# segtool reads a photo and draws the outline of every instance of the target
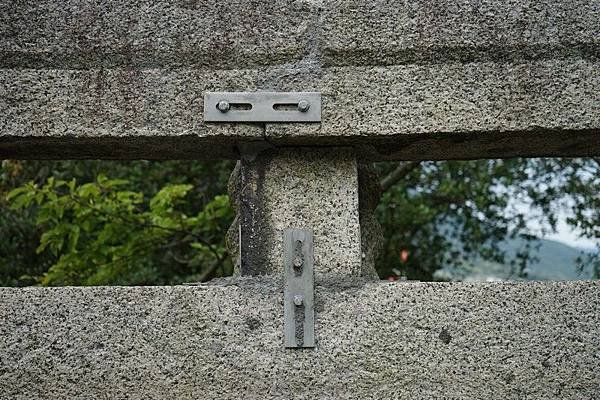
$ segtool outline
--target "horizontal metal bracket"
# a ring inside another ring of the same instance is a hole
[[[321,122],[321,94],[317,92],[206,92],[204,96],[204,122]]]
[[[285,229],[284,234],[284,272],[285,276],[284,291],[284,344],[286,348],[315,347],[315,334],[314,330],[315,316],[314,310],[313,239],[312,231],[298,229]]]

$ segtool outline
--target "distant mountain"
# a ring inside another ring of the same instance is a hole
[[[541,239],[539,243],[539,250],[532,250],[532,254],[538,259],[530,263],[527,268],[527,280],[580,280],[592,278],[591,267],[578,272],[576,259],[586,251],[553,240]],[[510,280],[519,279],[513,267],[503,264],[478,260],[469,260],[458,268],[450,269],[445,269],[436,274],[437,278],[445,280],[487,281],[496,280]],[[506,261],[513,259],[517,252],[525,246],[525,241],[521,239],[507,240],[499,246],[506,251]]]
[[[584,251],[554,240],[541,239],[539,250],[533,253],[539,260],[532,263],[527,270],[529,280],[565,280],[588,279],[592,279],[592,272],[590,267],[580,272],[577,270],[576,261],[577,257],[581,256]],[[509,257],[514,257],[514,255],[524,243],[518,240],[512,240],[506,242],[503,248],[506,250]]]

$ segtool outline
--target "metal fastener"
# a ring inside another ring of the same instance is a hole
[[[314,324],[315,320],[314,299],[314,261],[313,236],[310,230],[289,228],[284,230],[283,246],[284,286],[284,344],[286,348],[303,348],[315,346],[315,339]]]
[[[204,122],[224,122],[233,123],[256,122],[264,123],[273,122],[285,122],[308,123],[321,122],[321,93],[317,92],[204,92]]]
[[[297,256],[294,258],[293,265],[294,269],[299,269],[302,267],[303,263],[301,256]]]
[[[294,304],[297,306],[301,306],[303,304],[304,300],[303,296],[299,295],[295,295],[293,299]]]
[[[217,105],[218,110],[224,113],[230,110],[230,104],[228,101],[224,100],[221,100]]]
[[[308,101],[304,100],[300,100],[298,103],[298,110],[301,112],[306,112],[308,111],[310,107],[310,103]]]

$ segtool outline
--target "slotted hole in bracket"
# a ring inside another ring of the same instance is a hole
[[[300,277],[302,274],[302,269],[304,262],[304,256],[302,252],[302,241],[298,240],[296,240],[294,244],[294,252],[293,267],[294,273],[296,277]]]
[[[229,103],[229,110],[238,111],[247,111],[252,109],[253,108],[251,103]],[[218,103],[216,106],[217,110],[218,108]]]
[[[297,111],[298,109],[298,103],[276,103],[274,104],[273,105],[273,109],[277,111]]]
[[[301,305],[296,305],[294,308],[294,316],[295,328],[294,333],[296,342],[299,347],[302,347],[304,344],[304,328],[305,312],[305,308],[303,304]]]

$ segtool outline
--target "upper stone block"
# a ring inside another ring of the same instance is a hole
[[[381,1],[347,0],[303,0],[287,2],[246,0],[178,0],[174,1],[116,0],[99,2],[88,0],[42,0],[34,2],[18,2],[3,0],[0,4],[0,67],[5,68],[34,68],[79,69],[124,67],[151,68],[179,68],[239,69],[292,63],[311,53],[326,65],[383,65],[413,63],[436,63],[483,61],[503,62],[545,58],[579,57],[599,59],[600,6],[594,0],[512,1],[491,0],[471,1],[385,0]]]
[[[202,0],[151,1],[125,0],[94,1],[88,0],[43,0],[32,2],[18,2],[3,0],[0,5],[0,67],[5,68],[83,69],[124,67],[143,68],[183,68],[236,69],[287,62],[303,53],[306,43],[298,31],[311,13],[310,3],[296,2],[291,8],[286,2],[270,1],[234,0],[212,1]]]
[[[335,145],[355,147],[367,159],[430,159],[535,156],[580,156],[600,154],[600,76],[600,2],[588,0],[560,1],[406,1],[310,0],[285,2],[241,0],[116,1],[56,0],[25,2],[0,1],[0,158],[238,158],[238,145],[267,139],[276,145]],[[207,124],[201,119],[205,91],[243,91],[247,90],[320,91],[323,96],[322,124],[312,125]]]
[[[480,0],[410,0],[406,1],[388,0],[373,1],[355,0],[327,1],[324,10],[324,42],[323,46],[326,63],[336,65],[385,65],[414,63],[421,64],[434,64],[460,62],[490,61],[503,63],[554,58],[577,57],[599,59],[598,45],[600,28],[600,6],[596,0],[577,0],[573,1],[557,0],[544,1],[534,0]]]

